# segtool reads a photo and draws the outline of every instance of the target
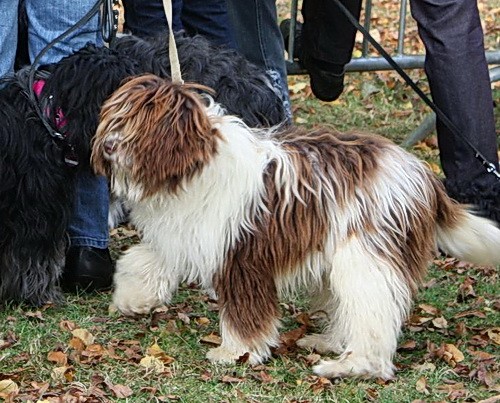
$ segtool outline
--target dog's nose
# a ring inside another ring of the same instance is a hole
[[[117,144],[115,140],[110,139],[106,139],[108,140],[105,140],[103,146],[104,150],[107,155],[111,155],[115,152],[117,148]]]

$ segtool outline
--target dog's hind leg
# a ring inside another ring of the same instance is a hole
[[[311,313],[318,313],[323,312],[325,316],[326,321],[323,333],[319,333],[307,335],[297,341],[297,345],[302,348],[313,349],[320,353],[333,352],[339,354],[343,351],[341,336],[336,333],[335,322],[333,322],[334,316],[338,306],[338,298],[336,298],[330,286],[330,282],[328,278],[324,278],[319,290],[311,295]]]
[[[147,314],[154,308],[159,306],[164,303],[168,303],[172,294],[178,287],[179,281],[175,276],[174,271],[170,277],[164,274],[169,272],[163,267],[164,263],[160,257],[151,247],[148,243],[141,243],[130,248],[117,262],[116,271],[114,277],[114,282],[115,288],[113,296],[113,303],[119,311],[126,315],[143,314]]]
[[[392,359],[397,347],[397,339],[404,319],[411,305],[411,290],[385,258],[370,252],[360,239],[353,237],[344,245],[339,247],[333,259],[329,285],[339,302],[332,321],[331,339],[341,340],[343,351],[337,360],[322,361],[313,368],[317,375],[333,378],[350,376],[359,377],[380,377],[386,379],[392,378],[394,370]]]

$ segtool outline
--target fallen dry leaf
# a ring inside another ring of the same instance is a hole
[[[189,316],[182,312],[178,312],[178,317],[182,322],[186,324],[190,324],[190,320]]]
[[[441,311],[437,308],[431,305],[422,303],[417,306],[425,313],[437,316],[441,315]]]
[[[483,361],[492,360],[496,358],[496,355],[491,354],[486,352],[474,350],[469,349],[468,352],[469,354],[479,361]]]
[[[486,316],[484,312],[477,310],[468,310],[455,315],[454,318],[457,319],[465,317],[473,316],[481,318],[485,318]]]
[[[147,355],[140,360],[139,365],[147,369],[148,370],[152,370],[156,373],[161,373],[165,371],[165,365],[161,360],[156,357],[148,355]]]
[[[83,343],[87,346],[88,346],[94,343],[94,337],[88,330],[80,328],[79,328],[72,330],[72,332],[71,332],[73,336],[78,338],[83,341]]]
[[[441,317],[434,318],[432,321],[432,323],[435,328],[441,329],[445,329],[448,327],[448,323],[446,319],[445,318],[441,316]]]
[[[130,397],[133,393],[132,389],[129,387],[125,385],[117,384],[115,385],[110,382],[106,382],[107,387],[110,389],[117,398],[125,398]]]
[[[321,360],[321,355],[313,353],[304,357],[304,358],[306,362],[309,366],[315,365],[317,363]]]
[[[415,387],[418,392],[428,395],[430,394],[430,392],[427,385],[427,381],[425,377],[421,376],[417,381]]]
[[[463,383],[459,382],[455,382],[447,384],[441,385],[440,385],[436,388],[440,391],[447,393],[449,400],[454,401],[456,400],[465,398],[469,393],[469,392],[465,387]]]
[[[19,387],[13,380],[9,379],[5,379],[0,381],[0,398],[6,399],[10,396],[15,395],[19,393]]]
[[[176,360],[172,357],[166,354],[164,350],[156,343],[155,343],[149,347],[146,351],[147,355],[153,356],[157,358],[167,365],[175,361]]]
[[[464,356],[462,352],[453,344],[445,344],[443,353],[442,357],[444,361],[448,363],[451,367],[455,367],[457,363],[462,361],[464,360]]]
[[[204,317],[199,317],[201,318],[196,318],[196,323],[201,326],[206,326],[210,324],[210,320],[208,318]]]
[[[25,316],[29,318],[37,319],[41,321],[43,321],[45,320],[41,312],[42,311],[36,310],[38,311],[32,312],[33,311],[25,312]]]
[[[73,337],[68,344],[72,349],[76,350],[77,353],[81,353],[84,349],[85,350],[86,345],[85,344],[81,339],[77,337]]]
[[[228,375],[224,375],[221,380],[222,383],[228,383],[230,384],[235,383],[239,383],[244,382],[244,380],[243,378],[235,377]]]
[[[475,298],[476,296],[473,286],[475,284],[475,280],[469,277],[467,277],[464,281],[459,287],[458,292],[458,296],[457,298],[458,302],[464,302],[471,298]]]
[[[213,377],[213,375],[210,371],[206,371],[201,374],[200,379],[205,382],[211,381]]]
[[[415,340],[408,340],[398,346],[398,350],[404,350],[408,351],[415,350],[417,346],[417,344]]]
[[[17,343],[17,337],[13,332],[9,331],[8,330],[7,334],[3,335],[1,339],[0,340],[0,351],[8,348]]]
[[[59,324],[59,328],[64,331],[68,331],[70,332],[77,328],[76,324],[74,322],[67,320],[62,320]]]
[[[66,366],[68,361],[68,359],[67,354],[64,353],[60,351],[52,351],[47,354],[47,357],[48,361],[53,362],[57,365],[61,367],[62,366]]]
[[[500,393],[499,395],[493,396],[489,398],[482,400],[478,401],[477,403],[496,403],[500,402]]]
[[[260,371],[259,376],[259,377],[263,384],[264,383],[272,383],[274,380],[274,378],[266,372],[264,371]]]
[[[499,345],[500,345],[500,328],[498,327],[494,327],[496,328],[491,328],[486,331],[486,333],[491,341],[496,344]]]
[[[205,336],[200,339],[201,342],[213,345],[219,345],[222,343],[222,339],[219,335],[212,333],[210,334]]]
[[[430,362],[425,362],[425,363],[412,366],[412,368],[420,372],[425,372],[427,371],[432,373],[433,372],[436,370],[436,365]]]
[[[316,378],[315,382],[310,385],[310,387],[315,395],[323,392],[324,390],[329,389],[333,386],[330,380],[326,378],[322,377],[311,377],[312,379]]]
[[[55,381],[61,383],[72,382],[74,378],[74,368],[71,366],[59,366],[61,367],[56,367],[52,369],[51,374],[51,378]]]

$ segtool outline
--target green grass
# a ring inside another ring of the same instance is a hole
[[[46,396],[79,395],[92,399],[99,395],[93,385],[100,389],[107,399],[119,400],[105,383],[128,385],[133,393],[129,401],[151,401],[155,398],[188,402],[250,401],[267,402],[307,401],[360,402],[371,400],[386,402],[410,402],[418,399],[447,400],[454,386],[467,401],[477,401],[493,396],[486,384],[471,373],[476,367],[492,374],[498,369],[492,361],[480,361],[470,353],[471,348],[493,355],[496,347],[490,340],[478,348],[471,341],[484,330],[500,326],[498,312],[492,308],[497,292],[496,284],[498,273],[490,270],[487,275],[471,266],[463,273],[455,267],[448,269],[432,266],[427,280],[436,279],[418,294],[414,315],[431,316],[422,313],[418,306],[422,303],[436,307],[449,324],[445,330],[426,323],[419,329],[407,326],[399,343],[416,342],[412,349],[398,351],[394,360],[399,368],[396,380],[391,382],[350,380],[332,382],[313,376],[307,358],[309,352],[292,347],[290,352],[275,357],[264,365],[253,367],[243,364],[222,367],[208,364],[203,357],[210,346],[200,341],[204,337],[217,331],[217,313],[212,310],[213,305],[202,292],[192,287],[183,287],[168,310],[144,317],[131,319],[108,312],[109,294],[68,296],[66,306],[48,307],[40,311],[21,306],[9,306],[0,313],[1,339],[16,338],[16,343],[0,351],[1,377],[13,380],[22,388],[18,397],[36,397],[33,385],[48,383]],[[101,355],[78,354],[70,344],[71,336],[67,323],[87,330],[94,336]],[[157,373],[138,364],[155,342],[174,361],[166,365],[163,373]],[[301,297],[300,301],[285,301],[283,333],[299,326],[297,319],[307,306]],[[458,373],[438,355],[437,349],[445,343],[455,345],[465,356]],[[61,350],[68,358],[70,379],[53,379],[52,372],[58,364],[48,361],[48,353]],[[467,276],[476,279],[474,287],[476,297],[457,303],[458,289]],[[471,317],[453,319],[458,313],[473,309],[485,315],[481,318]],[[424,376],[429,395],[417,389],[417,384]],[[465,334],[457,334],[455,328],[462,321],[465,325]]]

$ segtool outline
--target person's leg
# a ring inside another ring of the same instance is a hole
[[[310,75],[311,88],[316,97],[325,101],[331,101],[337,99],[343,91],[343,86],[345,70],[345,66],[351,59],[355,41],[356,29],[332,0],[304,0],[302,8],[304,23],[302,28],[301,43],[302,54],[298,56]],[[361,0],[344,0],[342,4],[359,20],[362,4]]]
[[[7,75],[13,72],[17,45],[18,27],[18,2],[10,0],[0,0],[0,77]]]
[[[302,42],[304,46],[303,50],[310,57],[316,61],[327,63],[344,67],[351,59],[355,41],[356,29],[334,2],[330,0],[304,0],[302,8],[302,13],[304,20],[302,31]],[[343,0],[342,4],[359,20],[362,5],[360,0]]]
[[[444,2],[437,0],[411,0],[412,14],[418,24],[419,32],[426,49],[425,68],[434,102],[453,122],[460,131],[481,153],[498,167],[497,144],[491,87],[484,50],[483,34],[476,0],[455,0]],[[475,152],[460,138],[456,136],[438,120],[437,129],[441,163],[446,179],[445,184],[450,195],[461,202],[477,204],[492,218],[500,222],[500,185],[493,175],[487,173],[484,167],[475,156]]]
[[[151,37],[167,32],[167,23],[163,4],[163,0],[121,0],[124,7],[125,29],[130,31],[134,35],[144,38]],[[183,29],[181,20],[182,0],[172,0],[172,13],[173,15],[172,28],[175,33]]]
[[[183,4],[181,16],[182,22],[184,27],[189,34],[200,34],[206,37],[215,45],[223,45],[235,49],[236,45],[235,39],[232,31],[229,26],[228,11],[226,0],[183,0]]]
[[[65,272],[63,274],[63,285],[70,289],[79,286],[83,288],[89,286],[93,281],[93,288],[99,288],[111,285],[112,266],[107,247],[109,233],[107,225],[109,200],[107,183],[104,177],[97,177],[88,170],[80,172],[77,183],[75,207],[73,216],[68,230],[71,244],[67,257]],[[75,0],[69,3],[65,0],[53,0],[49,2],[38,0],[27,0],[26,4],[29,23],[29,38],[30,56],[32,61],[49,42],[79,21],[95,4],[95,0]],[[68,37],[57,43],[46,53],[40,62],[45,63],[57,62],[65,56],[81,48],[88,43],[102,44],[99,27],[99,17],[95,16],[90,21]],[[60,105],[63,110],[65,105]]]
[[[237,46],[237,50],[253,63],[266,69],[271,78],[276,89],[281,93],[284,105],[288,115],[291,119],[291,109],[288,90],[286,67],[284,55],[284,45],[277,21],[277,12],[274,0],[251,0],[247,1],[233,0],[227,1],[230,20],[236,40]]]

